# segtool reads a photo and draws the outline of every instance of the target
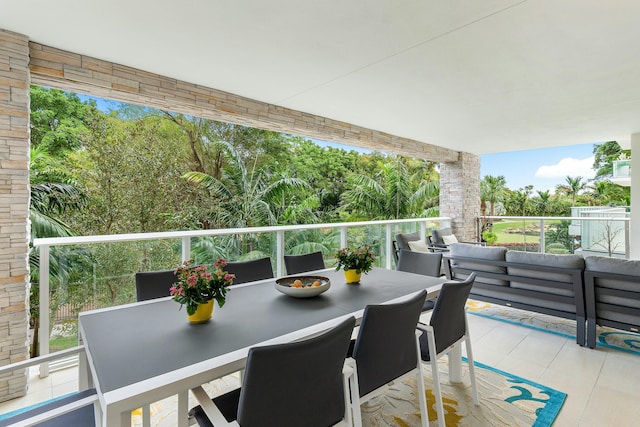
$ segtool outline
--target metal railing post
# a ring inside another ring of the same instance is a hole
[[[545,222],[544,219],[540,219],[539,228],[540,226],[539,245],[539,252],[541,253],[545,253],[545,231],[544,226]]]
[[[186,237],[182,237],[182,262],[187,261],[191,259],[191,238],[188,236],[184,236]]]
[[[50,248],[47,244],[40,247],[40,272],[39,295],[39,331],[38,335],[39,355],[49,355],[50,323]],[[40,378],[46,378],[49,374],[49,363],[45,362],[40,365],[39,374]]]
[[[386,244],[387,249],[386,254],[386,267],[387,269],[391,269],[392,263],[392,254],[393,250],[392,237],[392,233],[391,224],[386,224],[386,240],[387,246]]]
[[[347,241],[347,227],[345,226],[341,227],[340,228],[340,248],[346,248],[348,244]]]
[[[284,276],[284,257],[285,241],[285,237],[284,230],[280,230],[276,232],[276,276],[280,277]]]

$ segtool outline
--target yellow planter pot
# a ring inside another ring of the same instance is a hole
[[[199,304],[196,311],[193,315],[188,315],[188,319],[190,323],[197,324],[204,323],[208,321],[212,316],[214,300],[210,300],[203,304]]]
[[[344,271],[345,277],[347,283],[359,283],[361,278],[361,273],[356,273],[356,269],[349,269],[351,270],[346,270]]]

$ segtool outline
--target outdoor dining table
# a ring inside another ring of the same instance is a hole
[[[208,323],[193,325],[188,323],[185,311],[170,297],[81,313],[79,317],[79,334],[86,350],[86,359],[81,359],[81,388],[95,387],[99,397],[99,418],[102,426],[130,426],[132,410],[174,395],[179,395],[178,412],[180,426],[187,426],[187,392],[192,388],[242,369],[251,346],[289,342],[306,338],[330,328],[349,316],[355,316],[359,322],[366,305],[387,303],[403,299],[423,289],[428,289],[428,299],[437,298],[443,279],[375,267],[369,274],[362,276],[361,284],[345,284],[343,271],[324,270],[306,273],[325,276],[331,280],[331,287],[325,292],[313,298],[294,298],[279,292],[274,287],[275,279],[234,286],[230,290],[224,308],[215,307],[212,319]],[[457,349],[451,357],[451,381],[459,381],[461,349]]]

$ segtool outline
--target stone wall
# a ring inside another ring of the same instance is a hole
[[[440,215],[452,218],[452,228],[459,240],[468,241],[477,241],[476,219],[480,213],[480,156],[469,153],[462,152],[458,161],[454,162],[442,163],[440,171]]]
[[[28,224],[29,202],[29,48],[27,38],[17,34],[0,30],[0,365],[5,365],[27,359],[28,353],[28,313],[27,308],[29,232]],[[26,391],[26,371],[22,370],[0,378],[0,401],[24,395]]]
[[[438,162],[457,161],[458,152],[449,149],[322,117],[270,104],[163,76],[31,42],[30,47],[31,62],[30,67],[32,83],[125,102],[153,107],[215,120],[341,143],[353,146],[409,156]]]

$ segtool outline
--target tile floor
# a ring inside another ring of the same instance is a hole
[[[552,334],[469,314],[469,319],[474,350],[474,356],[477,361],[565,392],[568,396],[554,426],[581,426],[616,427],[640,425],[640,407],[637,403],[640,389],[640,356],[604,348],[591,349],[580,347],[573,340]],[[36,370],[29,382],[29,392],[26,397],[0,404],[0,414],[47,399],[74,391],[77,387],[77,367],[51,373],[48,378],[39,379]]]

